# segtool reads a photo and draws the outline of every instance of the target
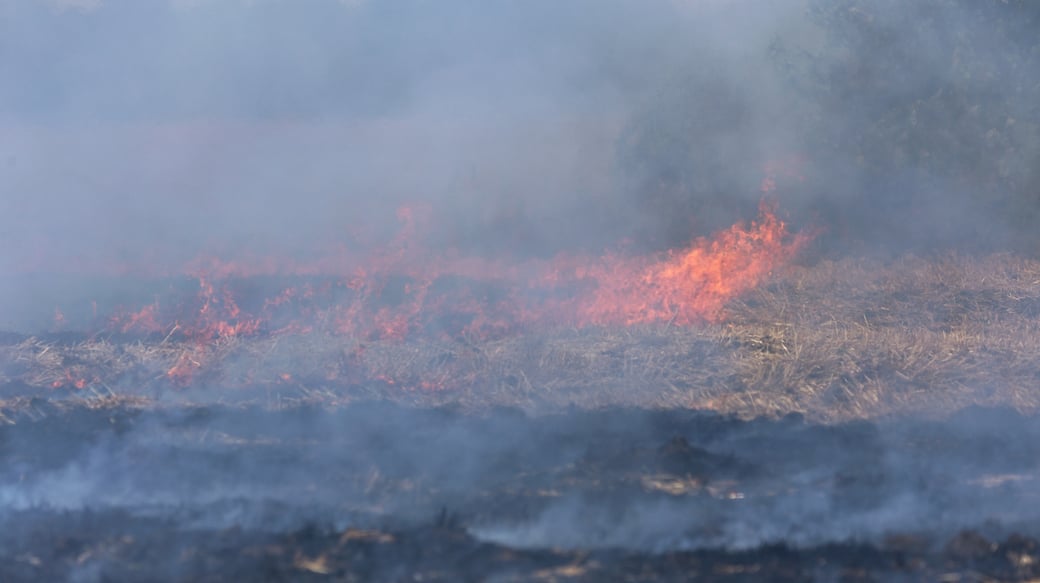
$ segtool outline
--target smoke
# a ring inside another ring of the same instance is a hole
[[[118,271],[119,266],[177,265],[202,254],[312,257],[326,249],[390,240],[398,228],[396,208],[420,204],[433,212],[424,243],[464,253],[527,257],[612,247],[627,238],[636,249],[667,249],[748,217],[766,190],[798,226],[825,226],[824,252],[1034,244],[1040,148],[1040,50],[1035,39],[1036,10],[1025,2],[864,0],[757,2],[749,0],[447,0],[264,1],[0,1],[0,274]],[[481,501],[473,492],[495,492],[501,475],[529,463],[552,469],[588,462],[587,444],[619,434],[656,447],[674,436],[648,417],[593,432],[603,420],[569,419],[549,431],[529,420],[432,422],[412,411],[391,420],[382,415],[278,421],[280,445],[243,449],[242,442],[219,435],[223,418],[172,439],[169,425],[147,425],[74,452],[50,469],[16,464],[1,469],[0,514],[28,508],[131,507],[138,512],[189,513],[183,524],[217,528],[233,524],[279,529],[330,517],[336,527],[393,516],[415,521]],[[991,468],[992,454],[969,449],[947,459],[925,446],[906,452],[914,426],[886,425],[832,451],[820,450],[831,434],[808,431],[784,452],[767,445],[780,431],[706,438],[693,423],[683,437],[712,456],[729,456],[763,471],[732,487],[710,481],[691,496],[638,495],[601,498],[583,491],[535,501],[518,516],[483,509],[468,525],[482,539],[531,547],[744,548],[778,542],[809,546],[850,539],[876,541],[893,531],[920,529],[944,534],[994,518],[1027,522],[1035,454]],[[54,280],[0,277],[0,323],[6,327],[43,303],[46,318],[60,302]],[[970,416],[934,430],[956,448],[971,444]],[[1036,439],[1001,434],[993,447],[1002,455]],[[1015,478],[995,490],[979,489],[978,480],[1004,473]],[[391,490],[412,474],[426,477],[413,491]],[[615,475],[624,493],[634,487]]]
[[[310,3],[163,3],[107,2],[90,10],[56,10],[34,3],[5,3],[5,87],[0,98],[5,205],[4,244],[70,262],[93,253],[119,258],[149,252],[182,255],[265,246],[278,250],[348,240],[349,230],[373,221],[390,230],[394,208],[404,203],[429,202],[462,214],[466,221],[491,221],[513,209],[499,209],[487,199],[553,200],[602,171],[595,149],[610,150],[609,129],[591,122],[604,115],[584,111],[602,94],[592,79],[585,98],[570,79],[583,51],[566,47],[563,31],[537,32],[543,7],[528,9],[462,3],[444,8],[421,2],[349,5],[333,1]],[[49,270],[63,265],[22,265],[26,257],[7,257],[4,265]],[[545,21],[578,16],[545,14]]]
[[[725,3],[692,4],[612,2],[334,2],[135,2],[112,0],[101,3],[5,3],[3,64],[9,81],[0,94],[0,154],[6,206],[0,230],[6,248],[26,250],[3,258],[6,271],[63,271],[87,258],[172,262],[203,253],[235,254],[248,250],[306,253],[325,245],[349,242],[353,232],[364,227],[386,234],[394,228],[393,210],[404,204],[427,203],[437,212],[435,243],[484,252],[543,255],[577,247],[600,249],[639,232],[651,239],[663,209],[649,207],[623,184],[617,150],[621,129],[676,70],[697,70],[703,60],[714,74],[765,76],[764,65],[742,74],[736,64],[764,46],[770,14],[757,10],[738,22]],[[741,143],[717,134],[728,146],[719,162],[744,178],[733,196],[756,201],[765,145],[753,152],[738,152]],[[692,213],[680,242],[708,233]],[[761,89],[748,108],[772,103]],[[739,35],[721,34],[720,18]]]
[[[1040,16],[1032,2],[932,0],[909,7],[896,1],[813,2],[809,15],[823,29],[826,51],[801,60],[792,52],[780,51],[787,66],[804,70],[791,76],[808,106],[805,111],[819,117],[817,123],[806,118],[805,148],[815,165],[806,190],[831,207],[825,213],[838,235],[894,250],[954,247],[971,251],[1022,245],[1035,250],[1035,231],[1025,226],[1036,211],[1037,174],[1023,161],[1035,158],[1040,150],[1037,102],[1040,73],[1035,28]]]
[[[800,224],[823,223],[836,243],[858,241],[892,247],[1008,242],[1032,214],[1028,196],[1037,178],[1030,164],[1040,143],[1035,105],[1037,58],[1025,29],[1036,12],[1018,3],[930,0],[910,12],[899,2],[851,0],[838,3],[670,2],[421,2],[137,2],[110,0],[103,2],[8,2],[3,5],[3,87],[0,91],[0,176],[5,194],[0,237],[8,251],[0,264],[6,271],[62,271],[90,256],[112,261],[173,261],[205,253],[232,255],[248,250],[311,254],[315,248],[347,242],[363,225],[385,234],[393,228],[393,209],[408,203],[428,203],[437,213],[431,243],[475,252],[524,255],[612,246],[625,237],[644,247],[672,247],[752,215],[765,177],[782,206]]]
[[[483,539],[517,547],[606,548],[632,548],[653,552],[710,548],[749,549],[781,544],[794,548],[809,548],[847,542],[883,544],[887,536],[910,533],[938,543],[962,529],[983,528],[1002,533],[1025,528],[1035,517],[1022,515],[1023,501],[1031,498],[1037,474],[1029,453],[1019,448],[1017,435],[1031,435],[1037,430],[1035,424],[1010,411],[973,409],[938,424],[900,418],[872,425],[854,423],[834,428],[752,422],[698,440],[694,422],[684,431],[694,444],[716,454],[728,455],[754,469],[752,477],[730,480],[722,473],[680,495],[616,498],[575,494],[561,497],[542,512],[526,520],[478,525],[473,531]]]
[[[264,419],[273,413],[221,408],[141,414],[77,448],[60,439],[20,443],[35,431],[53,431],[44,420],[36,430],[8,431],[11,450],[23,453],[5,464],[0,489],[0,513],[39,508],[61,511],[118,509],[132,516],[162,516],[181,529],[219,530],[232,527],[281,532],[315,524],[337,528],[397,528],[427,524],[447,508],[478,538],[514,547],[621,548],[653,552],[709,548],[746,549],[778,543],[801,548],[848,542],[883,544],[887,535],[912,534],[939,545],[964,528],[984,528],[1002,537],[1014,530],[1034,532],[1037,470],[1037,423],[1006,410],[970,410],[941,423],[910,420],[818,426],[795,419],[744,422],[703,413],[654,413],[634,410],[568,414],[534,418],[507,411],[468,417],[445,411],[418,412],[402,408],[359,406],[337,412],[300,411],[278,413],[277,424]],[[660,484],[687,484],[687,489],[661,489]]]

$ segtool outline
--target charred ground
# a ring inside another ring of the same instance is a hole
[[[4,529],[0,572],[6,580],[224,580],[229,579],[398,581],[421,576],[424,580],[661,581],[704,577],[711,580],[923,580],[1015,580],[1036,577],[1040,545],[1028,535],[1036,502],[1037,422],[1005,409],[971,410],[942,423],[898,420],[818,426],[798,416],[748,421],[709,412],[612,409],[530,417],[512,408],[472,415],[448,408],[420,410],[388,404],[357,404],[341,409],[302,407],[276,412],[256,407],[211,406],[160,408],[113,403],[62,405],[37,400],[18,412],[2,430]]]
[[[175,333],[149,336],[76,332],[4,335],[0,441],[3,514],[3,579],[154,580],[245,579],[395,581],[419,575],[429,580],[685,580],[694,575],[714,580],[856,580],[1024,580],[1040,576],[1035,515],[1039,427],[1035,418],[1040,264],[1014,256],[948,256],[877,261],[846,259],[789,267],[726,307],[725,322],[698,326],[656,325],[527,331],[512,337],[367,340],[319,331],[220,339],[205,346]],[[165,373],[188,353],[200,363],[190,385],[178,384]]]

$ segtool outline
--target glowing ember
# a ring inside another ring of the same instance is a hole
[[[581,274],[595,281],[597,285],[588,296],[576,298],[574,304],[575,324],[628,324],[667,321],[682,325],[719,319],[723,307],[727,301],[756,285],[776,267],[789,260],[804,242],[803,237],[785,241],[786,228],[771,209],[763,206],[759,220],[747,227],[736,225],[711,240],[698,240],[686,249],[669,253],[665,257],[650,259],[632,259],[608,258],[591,266]]]
[[[76,374],[71,370],[65,370],[63,378],[55,380],[51,383],[51,387],[55,389],[62,388],[73,388],[78,390],[82,390],[88,386],[88,380]]]

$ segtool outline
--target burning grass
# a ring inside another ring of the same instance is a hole
[[[117,334],[9,336],[0,348],[0,395],[7,399],[26,396],[125,397],[262,403],[273,407],[309,402],[332,406],[371,398],[426,405],[452,404],[473,410],[507,404],[531,411],[550,411],[571,405],[706,408],[748,416],[802,412],[815,419],[831,421],[905,413],[944,414],[971,404],[1008,405],[1025,412],[1037,411],[1040,398],[1035,387],[1040,375],[1040,262],[1008,255],[977,257],[952,255],[939,258],[905,257],[889,262],[853,258],[785,268],[756,288],[725,304],[722,320],[712,324],[666,321],[628,325],[539,327],[512,336],[481,338],[463,335],[454,338],[370,339],[325,330],[248,336],[224,335],[204,344],[168,331],[148,338]],[[190,372],[190,382],[177,383],[177,371]]]

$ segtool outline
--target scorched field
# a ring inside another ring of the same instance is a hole
[[[903,257],[887,260],[798,258],[812,237],[790,233],[768,206],[759,218],[673,252],[651,256],[561,257],[545,263],[506,266],[453,257],[436,260],[400,238],[361,265],[247,266],[212,261],[190,273],[36,275],[31,280],[57,307],[35,333],[28,303],[22,325],[4,333],[0,350],[0,430],[3,516],[0,575],[4,579],[348,580],[654,581],[675,580],[1007,580],[1040,577],[1036,522],[1040,426],[1036,420],[1040,343],[1040,263],[1010,255]],[[91,289],[120,289],[119,306],[88,298]]]

